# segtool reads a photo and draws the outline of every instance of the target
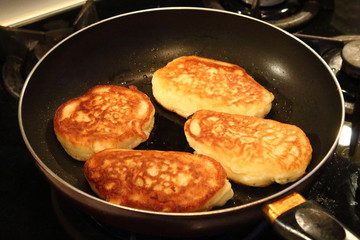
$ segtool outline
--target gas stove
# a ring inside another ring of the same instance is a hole
[[[1,184],[3,191],[0,202],[4,206],[1,210],[1,239],[157,239],[157,237],[143,236],[110,226],[83,213],[67,202],[66,198],[52,189],[36,167],[23,141],[19,130],[17,118],[17,105],[21,89],[27,75],[39,59],[55,44],[73,32],[102,19],[128,12],[151,8],[182,6],[214,8],[252,16],[263,20],[286,30],[300,38],[321,55],[337,76],[344,94],[346,111],[346,121],[339,144],[333,156],[325,165],[318,179],[311,188],[306,197],[316,201],[356,233],[360,235],[359,227],[360,221],[360,192],[359,188],[360,148],[359,135],[360,113],[360,99],[359,70],[356,66],[360,54],[358,42],[360,33],[359,20],[360,2],[347,0],[215,0],[170,1],[164,0],[148,1],[125,1],[106,0],[102,1],[87,1],[83,4],[60,10],[17,27],[1,26],[0,31],[0,63],[1,67],[0,86],[0,127],[2,134],[0,145],[1,163]],[[211,239],[279,239],[278,235],[274,233],[270,225],[264,221],[249,229],[212,237]]]

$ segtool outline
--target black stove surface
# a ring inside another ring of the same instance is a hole
[[[112,229],[85,215],[71,205],[51,188],[49,183],[37,168],[21,137],[17,118],[18,100],[8,90],[1,78],[0,85],[0,130],[1,134],[0,143],[0,184],[2,191],[0,203],[3,206],[0,211],[0,239],[149,239],[149,236],[136,235]],[[357,234],[360,235],[360,208],[359,171],[360,163],[359,150],[355,151],[353,155],[349,156],[349,145],[338,147],[336,152],[324,166],[317,180],[311,188],[306,197],[316,201]],[[334,36],[348,34],[360,34],[360,2],[348,0],[319,0],[320,8],[317,14],[307,23],[289,30],[288,31],[321,36]],[[189,6],[202,7],[205,1],[167,1],[163,0],[153,1],[98,1],[98,18],[101,19],[126,12],[148,8],[174,6]],[[280,238],[265,221],[245,233],[231,233],[218,236],[211,239],[276,239]],[[45,20],[23,27],[37,30],[53,24],[58,24],[67,26],[72,24],[79,8],[51,18],[51,24]],[[346,84],[350,92],[358,83]],[[4,65],[4,59],[0,57],[0,65]],[[338,76],[341,85],[342,77]],[[352,120],[351,116],[346,118]]]

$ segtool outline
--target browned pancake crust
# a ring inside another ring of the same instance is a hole
[[[185,212],[194,211],[200,208],[220,189],[224,186],[226,178],[226,172],[219,163],[209,157],[183,152],[168,151],[108,149],[93,155],[84,165],[84,173],[90,185],[97,194],[105,200],[115,204],[141,209],[168,212]]]
[[[258,176],[269,174],[272,175],[268,182],[261,183],[259,186],[265,186],[278,177],[282,179],[278,183],[286,183],[283,176],[295,174],[299,174],[298,178],[303,174],[311,158],[312,152],[312,148],[309,140],[301,129],[296,126],[279,122],[273,120],[241,115],[216,112],[205,110],[199,110],[185,123],[184,130],[190,145],[197,151],[206,155],[203,151],[208,151],[211,157],[221,162],[226,170],[230,169],[233,172],[237,172],[241,175],[248,174]],[[218,158],[211,156],[215,152]],[[255,169],[246,169],[253,165]],[[292,180],[292,175],[287,178]]]
[[[251,76],[247,74],[245,70],[239,66],[232,64],[222,64],[218,61],[213,60],[209,61],[204,58],[191,56],[189,57],[182,57],[173,62],[169,63],[165,68],[159,70],[157,74],[163,78],[168,79],[172,85],[177,88],[178,91],[185,91],[190,94],[195,94],[201,98],[220,98],[224,100],[224,102],[235,103],[235,104],[239,102],[248,104],[256,101],[264,95],[264,88],[254,80]],[[173,77],[178,77],[183,74],[185,74],[197,79],[199,81],[189,82],[181,82],[181,84],[175,81],[170,81]],[[224,94],[221,90],[226,91],[226,94]],[[224,89],[229,89],[232,91],[227,91]]]
[[[270,110],[272,101],[274,96],[256,81],[241,67],[234,64],[196,56],[184,56],[176,59],[154,73],[157,79],[162,79],[161,81],[166,82],[168,88],[180,95],[188,97],[193,96],[204,102],[209,101],[209,105],[202,108],[206,109],[227,112],[232,112],[227,106],[239,106],[246,109],[242,111],[247,112],[251,109],[249,115],[254,114],[259,117],[264,117]],[[159,103],[169,110],[173,110],[167,107],[167,103]],[[259,108],[257,112],[252,108]]]
[[[99,85],[92,88],[82,96],[71,99],[60,106],[57,110],[53,121],[55,132],[67,141],[76,146],[88,146],[92,148],[96,151],[97,145],[105,145],[111,147],[115,147],[119,143],[136,136],[140,137],[143,141],[147,140],[147,136],[143,129],[144,125],[150,121],[154,114],[155,110],[148,96],[141,92],[134,85],[128,88],[114,85]]]

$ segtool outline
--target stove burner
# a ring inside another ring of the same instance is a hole
[[[353,41],[346,44],[342,50],[341,55],[343,60],[342,67],[345,72],[349,75],[355,78],[360,80],[360,40],[356,41]]]
[[[267,7],[276,5],[284,2],[286,0],[241,0],[244,2],[250,5],[252,5],[255,1],[259,1],[259,6],[263,7]]]
[[[240,14],[249,15],[268,22],[274,25],[284,29],[290,29],[301,25],[311,20],[317,13],[319,11],[320,5],[318,0],[308,0],[304,1],[296,0],[270,0],[266,1],[256,0],[218,0],[219,4],[226,10],[236,12]],[[213,3],[212,3],[210,7],[217,6]],[[214,1],[206,1],[208,2],[215,2]]]
[[[21,73],[21,67],[23,64],[23,59],[20,58],[16,56],[8,56],[5,61],[3,65],[2,72],[2,78],[4,82],[4,85],[6,89],[13,97],[19,99],[21,90],[24,83],[23,77]]]
[[[91,216],[86,214],[78,209],[69,202],[59,193],[52,188],[51,197],[52,205],[56,216],[68,235],[73,239],[86,239],[123,240],[154,240],[158,239],[169,240],[173,239],[176,240],[181,239],[177,237],[172,238],[161,236],[153,236],[131,232],[127,230],[119,228],[103,222]],[[226,233],[215,236],[209,236],[194,238],[180,238],[186,240],[220,240],[231,239],[262,240],[269,239],[269,235],[274,233],[269,222],[263,219],[252,228],[248,229],[238,229],[233,232]],[[159,230],[161,234],[161,228]]]
[[[45,23],[43,27],[46,29],[50,28],[46,31],[38,31],[7,27],[0,27],[0,58],[4,58],[4,62],[2,70],[2,78],[6,89],[14,98],[18,99],[23,85],[27,76],[41,57],[60,41],[75,31],[80,29],[97,21],[98,19],[94,3],[92,0],[88,0],[83,6],[71,27],[68,26],[68,23],[60,20],[56,20]]]

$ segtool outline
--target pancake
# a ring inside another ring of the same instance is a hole
[[[281,184],[295,181],[305,174],[306,169],[311,159],[312,153],[312,148],[309,140],[303,131],[297,126],[282,123],[272,120],[243,115],[223,113],[206,110],[200,110],[195,113],[191,119],[187,120],[184,126],[185,135],[190,146],[194,149],[196,153],[205,155],[211,157],[220,162],[227,172],[228,178],[234,182],[250,186],[264,187],[269,185],[274,182]]]
[[[185,152],[146,150],[107,149],[93,155],[84,165],[84,174],[90,186],[97,195],[109,202],[123,206],[147,210],[163,212],[188,212],[208,210],[215,206],[223,206],[233,195],[231,185],[226,178],[226,173],[222,166],[216,161],[208,157]]]
[[[211,59],[194,56],[182,56],[170,62],[164,67],[155,72],[152,79],[152,86],[153,94],[157,102],[166,109],[186,118],[198,110],[203,109],[254,116],[263,117],[267,115],[271,109],[272,103],[274,96],[257,82],[242,68],[236,65]]]
[[[62,104],[56,111],[53,123],[56,136],[63,147],[68,154],[77,160],[85,161],[95,153],[107,148],[118,148],[131,149],[136,147],[142,142],[147,140],[153,127],[155,110],[148,96],[141,92],[134,85],[128,88],[114,85],[99,85],[92,88],[82,96],[74,98]]]

